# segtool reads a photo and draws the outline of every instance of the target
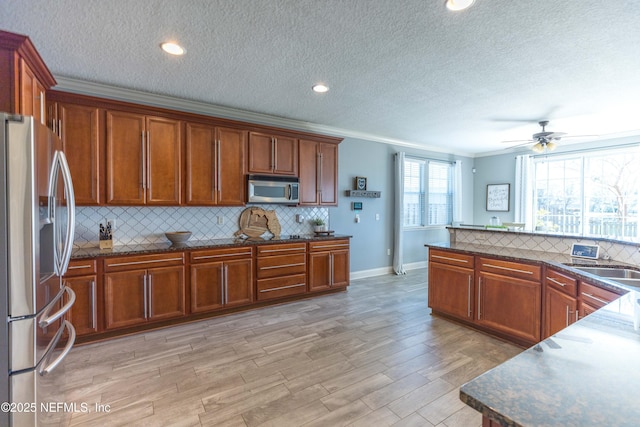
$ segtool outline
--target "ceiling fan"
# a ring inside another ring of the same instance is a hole
[[[530,148],[535,152],[540,153],[553,150],[557,147],[557,143],[562,138],[576,138],[595,137],[598,135],[586,135],[566,136],[567,134],[563,132],[552,132],[546,131],[546,127],[549,123],[548,119],[537,122],[542,127],[542,131],[533,134],[531,139],[527,140],[521,140],[501,141],[504,143],[516,143],[520,142],[522,143],[509,148],[512,148],[530,144],[535,144]]]

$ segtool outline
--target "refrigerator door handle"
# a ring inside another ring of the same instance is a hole
[[[76,336],[76,332],[74,327],[69,321],[65,320],[62,327],[60,328],[47,348],[44,358],[38,369],[39,375],[43,376],[50,373],[58,366],[71,350],[75,342]],[[61,353],[57,358],[50,363],[48,362],[61,337],[64,329],[67,329],[69,333],[68,341]]]
[[[56,253],[56,261],[57,275],[62,276],[66,271],[70,261],[73,245],[75,230],[75,196],[69,167],[67,162],[66,157],[62,151],[55,151],[54,166],[52,169],[52,175],[55,176],[59,170],[63,178],[64,189],[66,196],[66,203],[68,219],[64,246],[61,256]],[[56,188],[50,185],[51,196],[55,197]],[[57,230],[56,226],[53,230]],[[54,221],[56,220],[54,216]]]
[[[38,325],[42,328],[48,327],[65,314],[70,310],[76,300],[76,296],[74,291],[70,288],[65,286],[43,311]],[[52,307],[55,306],[65,292],[66,292],[68,296],[68,300],[63,306],[63,307],[52,315],[49,314]]]

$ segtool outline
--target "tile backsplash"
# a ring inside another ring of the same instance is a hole
[[[450,237],[452,241],[463,243],[471,243],[502,247],[507,247],[565,254],[569,254],[573,243],[576,242],[592,244],[598,244],[601,249],[601,257],[606,257],[613,260],[631,264],[640,265],[640,246],[636,243],[627,243],[597,239],[590,239],[586,237],[564,236],[555,236],[544,234],[529,233],[523,232],[493,231],[450,228]]]
[[[239,228],[238,222],[241,212],[248,207],[114,207],[77,207],[74,247],[90,247],[98,245],[99,224],[115,218],[114,245],[167,242],[164,232],[185,230],[193,232],[191,240],[202,240],[224,238],[231,238]],[[281,226],[281,235],[300,234],[310,234],[314,231],[310,220],[320,217],[329,225],[329,210],[324,207],[290,207],[278,205],[260,205],[256,206],[266,210],[275,210]],[[304,216],[304,220],[301,224],[295,221],[298,214]]]

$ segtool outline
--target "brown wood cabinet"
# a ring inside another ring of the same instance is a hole
[[[72,323],[78,336],[81,336],[98,333],[100,329],[98,322],[98,277],[97,272],[96,259],[84,259],[80,260],[72,260],[64,277],[65,284],[73,290],[76,296],[75,303],[66,315],[66,319]]]
[[[0,31],[0,88],[0,111],[32,116],[45,125],[46,91],[56,84],[55,80],[29,38],[22,35]]]
[[[211,311],[223,308],[249,304],[253,302],[253,251],[251,247],[216,249],[194,251],[190,253],[191,270],[191,313],[197,313]]]
[[[76,202],[78,206],[98,205],[102,204],[104,199],[104,111],[98,107],[55,101],[55,92],[47,103],[47,126],[61,138],[71,174]]]
[[[546,338],[558,332],[578,320],[577,280],[574,278],[553,269],[547,268],[545,273],[544,288],[544,297],[543,334],[542,339]]]
[[[257,247],[256,269],[257,287],[257,301],[267,300],[302,294],[307,291],[306,278],[307,267],[306,260],[306,243],[284,243],[286,244],[263,245]]]
[[[477,277],[476,323],[529,344],[540,342],[541,332],[541,267],[536,265],[479,257],[476,266],[479,270]]]
[[[186,123],[186,169],[185,173],[186,187],[186,204],[204,206],[210,205],[241,206],[245,204],[246,196],[246,184],[245,177],[246,169],[247,131],[213,126],[197,123]]]
[[[299,151],[300,205],[322,205],[333,206],[337,205],[337,182],[338,160],[338,145],[310,140],[299,139]]]
[[[349,239],[340,240],[309,242],[309,260],[308,273],[309,291],[319,291],[344,287],[349,286]]]
[[[180,317],[186,315],[185,295],[184,253],[171,253],[126,257],[116,257],[104,259],[104,303],[105,325],[106,330],[135,326],[149,322]]]
[[[429,253],[428,305],[434,310],[468,321],[473,321],[474,291],[474,261],[473,256],[438,251],[430,248]]]
[[[596,311],[611,302],[619,298],[622,293],[618,294],[583,281],[579,281],[578,288],[579,292],[580,312],[580,319]]]
[[[107,183],[106,188],[106,204],[125,205],[177,205],[181,204],[182,156],[181,121],[120,111],[106,111],[106,143],[107,147],[106,170]]]
[[[259,174],[294,175],[298,175],[298,140],[295,138],[268,134],[257,132],[249,132],[249,146],[248,169],[248,173]]]

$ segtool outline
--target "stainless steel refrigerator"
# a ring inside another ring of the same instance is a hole
[[[3,406],[0,412],[0,426],[33,426],[49,424],[46,420],[49,415],[43,402],[59,399],[49,385],[41,386],[55,369],[62,370],[61,363],[75,342],[75,329],[64,317],[75,301],[75,293],[61,281],[71,257],[75,223],[75,203],[71,178],[60,140],[44,126],[31,117],[0,113],[0,369],[0,402]]]

